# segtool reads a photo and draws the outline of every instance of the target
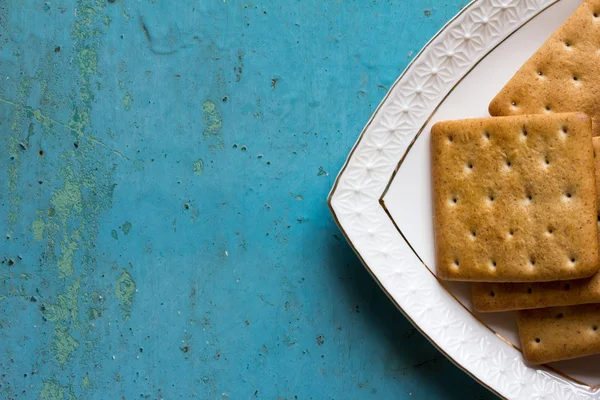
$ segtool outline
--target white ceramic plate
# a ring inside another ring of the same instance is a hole
[[[513,313],[477,314],[472,311],[467,284],[441,282],[436,279],[433,240],[429,143],[430,126],[439,120],[486,116],[489,102],[526,60],[580,4],[583,0],[476,0],[467,6],[430,41],[395,83],[364,129],[338,177],[329,197],[329,204],[335,219],[364,264],[398,308],[450,359],[502,398],[600,399],[600,393],[594,390],[600,383],[600,357],[591,357],[539,367],[525,365],[520,350]]]

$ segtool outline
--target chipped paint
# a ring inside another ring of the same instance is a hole
[[[88,375],[86,375],[82,377],[81,382],[81,387],[84,389],[88,389],[92,388],[92,383]]]
[[[126,235],[128,235],[132,227],[132,223],[128,221],[126,221],[122,226],[122,232]]]
[[[76,229],[70,237],[65,237],[62,242],[60,248],[61,251],[58,260],[58,268],[60,273],[60,277],[65,278],[63,277],[70,276],[74,271],[74,267],[73,265],[75,253],[79,248],[79,241],[81,236],[80,229]]]
[[[193,163],[193,168],[194,174],[199,175],[203,173],[204,171],[204,161],[201,159],[199,159]]]
[[[79,346],[79,342],[73,338],[73,337],[70,333],[69,328],[59,325],[55,325],[53,343],[51,347],[55,357],[61,365],[64,365],[72,354]]]
[[[123,106],[126,111],[130,111],[132,107],[133,103],[133,97],[130,93],[126,93],[124,97],[122,102],[123,104]]]
[[[125,315],[125,319],[129,319],[131,312],[132,304],[136,289],[135,283],[130,274],[125,270],[123,270],[121,276],[117,279],[114,293],[121,306],[121,308]]]
[[[46,227],[45,221],[40,217],[37,217],[32,223],[32,231],[34,236],[34,240],[37,241],[42,241],[44,238],[44,231]]]
[[[57,381],[53,380],[44,380],[40,395],[41,400],[63,400],[65,399],[64,395],[67,387],[61,386]]]
[[[55,303],[47,306],[46,317],[49,321],[60,323],[71,323],[77,325],[78,321],[79,308],[78,303],[79,294],[81,287],[80,279],[76,279],[68,288],[66,292],[59,294]]]
[[[206,100],[201,107],[204,113],[204,123],[205,121],[204,137],[208,138],[212,136],[219,136],[221,133],[221,129],[223,124],[221,116],[219,112],[215,103],[209,100]]]
[[[66,226],[67,218],[80,216],[83,212],[81,187],[75,177],[71,167],[68,167],[62,170],[62,174],[65,178],[63,187],[56,191],[52,197],[51,202],[55,211],[63,226]]]

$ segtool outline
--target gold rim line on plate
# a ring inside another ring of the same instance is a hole
[[[432,339],[428,336],[402,308],[385,288],[363,258],[341,224],[332,205],[332,200],[340,180],[355,152],[378,113],[391,94],[393,90],[400,82],[407,72],[429,46],[457,19],[480,0],[473,0],[442,27],[425,45],[396,80],[378,106],[361,132],[358,139],[351,150],[335,180],[327,199],[327,204],[338,227],[361,262],[378,285],[396,307],[444,356],[479,383],[498,396],[504,398],[496,390],[478,378],[469,370],[449,355]],[[467,71],[438,104],[411,142],[395,168],[389,181],[379,200],[380,204],[405,242],[425,267],[440,284],[445,291],[449,294],[479,322],[505,343],[520,352],[520,348],[516,346],[486,324],[456,298],[426,265],[399,228],[385,206],[383,199],[406,156],[426,126],[442,104],[453,91],[475,67],[493,51],[519,30],[542,13],[559,2],[561,0],[556,0],[532,16],[504,38],[484,55]],[[558,375],[592,391],[600,387],[600,384],[593,386],[580,381],[549,366],[544,367]]]

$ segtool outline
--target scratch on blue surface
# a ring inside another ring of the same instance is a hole
[[[459,397],[488,397],[488,393],[446,360],[397,312],[343,241],[324,204],[327,192],[361,128],[410,58],[459,8],[459,1],[373,1],[236,2],[87,0],[33,3],[8,0],[0,9],[0,137],[0,229],[0,395],[1,399],[264,398],[357,398],[440,397],[452,391]]]

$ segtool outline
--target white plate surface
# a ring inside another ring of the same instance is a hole
[[[365,265],[391,299],[420,330],[450,359],[496,393],[507,398],[600,399],[600,392],[593,389],[600,384],[600,356],[558,363],[545,367],[531,367],[524,363],[520,352],[513,313],[479,314],[472,313],[467,284],[442,283],[435,278],[429,144],[430,126],[440,120],[488,116],[487,107],[491,100],[518,69],[561,23],[581,4],[582,0],[476,0],[467,6],[430,41],[396,82],[366,126],[337,179],[329,199],[331,209],[341,229]]]

